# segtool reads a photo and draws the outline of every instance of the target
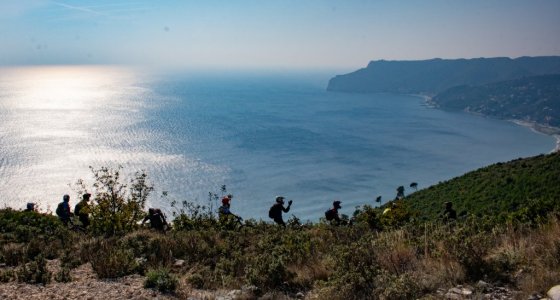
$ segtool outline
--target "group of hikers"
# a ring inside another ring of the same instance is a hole
[[[70,195],[63,195],[63,201],[57,205],[56,213],[61,222],[66,226],[70,225],[75,226],[72,220],[72,216],[77,216],[81,224],[80,227],[86,229],[90,224],[90,207],[89,202],[92,195],[86,192],[82,196],[82,200],[75,205],[73,214],[70,207]],[[243,219],[231,212],[231,202],[233,197],[230,193],[222,198],[222,204],[218,210],[220,224],[236,224],[243,225]],[[283,213],[289,213],[293,201],[290,199],[285,207],[285,197],[281,196],[277,196],[274,203],[269,210],[268,216],[277,224],[285,227],[286,225],[283,219]],[[157,208],[149,208],[148,213],[141,223],[143,225],[148,221],[151,228],[160,231],[165,231],[170,227],[163,212]],[[325,219],[333,225],[352,225],[352,220],[348,221],[341,218],[338,210],[342,208],[341,201],[335,200],[332,207],[325,212]],[[445,207],[440,216],[445,222],[456,220],[457,214],[452,206],[452,202],[445,202]],[[396,209],[396,205],[393,201],[381,214],[386,215],[391,214],[392,210]],[[27,203],[26,211],[35,211],[35,203]]]
[[[89,202],[91,197],[91,193],[84,193],[82,196],[82,200],[75,205],[74,212],[71,211],[70,204],[70,195],[63,195],[63,201],[58,204],[55,212],[61,222],[66,226],[70,225],[73,227],[84,229],[88,228],[90,224],[90,207]],[[161,231],[165,231],[169,226],[169,225],[164,214],[160,209],[154,208],[149,208],[148,213],[141,223],[143,225],[147,222],[149,222],[151,228]],[[25,211],[36,211],[35,203],[27,203]],[[73,221],[74,216],[78,217],[81,225],[77,226]]]

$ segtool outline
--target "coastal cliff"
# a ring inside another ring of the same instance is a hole
[[[514,59],[504,57],[492,58],[460,59],[436,59],[412,61],[387,61],[383,60],[370,62],[367,67],[348,74],[336,76],[329,81],[327,90],[339,92],[372,93],[386,92],[393,93],[406,93],[434,95],[449,88],[462,85],[479,85],[531,76],[560,73],[560,56],[547,56],[545,57],[522,57]]]
[[[425,95],[427,100],[435,107],[447,110],[463,111],[501,119],[512,120],[541,132],[558,136],[560,132],[560,56],[548,57],[523,57],[515,59],[505,58],[486,58],[449,60],[437,59],[418,61],[372,61],[367,67],[345,75],[338,75],[330,80],[327,90],[338,92],[369,93],[400,93]]]

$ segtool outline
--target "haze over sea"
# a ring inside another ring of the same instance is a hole
[[[415,182],[422,188],[492,163],[549,152],[555,147],[554,139],[509,122],[490,119],[462,113],[451,113],[427,107],[421,97],[386,94],[350,94],[327,92],[325,86],[334,73],[292,72],[245,73],[151,74],[136,70],[111,67],[74,67],[4,68],[0,73],[0,204],[20,208],[28,201],[39,202],[42,209],[54,207],[66,193],[71,195],[71,202],[75,205],[77,195],[68,185],[81,177],[91,184],[90,165],[94,167],[123,165],[126,174],[145,169],[156,188],[148,206],[160,206],[170,213],[169,200],[188,200],[206,204],[208,192],[218,192],[223,183],[234,196],[232,210],[245,218],[267,218],[266,214],[276,195],[283,195],[295,201],[291,213],[301,218],[315,220],[337,199],[343,202],[342,213],[351,214],[355,205],[370,204],[380,194],[386,202],[393,198],[397,187]],[[159,196],[163,190],[168,192],[167,201]]]

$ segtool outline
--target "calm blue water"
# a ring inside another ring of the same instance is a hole
[[[325,92],[325,86],[331,74],[310,73],[276,74],[247,74],[151,75],[119,69],[74,67],[61,69],[47,68],[0,71],[0,196],[5,205],[21,206],[28,201],[38,201],[44,209],[59,202],[63,193],[75,193],[68,185],[80,177],[90,181],[88,166],[123,165],[128,173],[146,168],[157,189],[149,205],[169,207],[158,195],[167,190],[170,199],[206,202],[208,191],[218,192],[223,183],[234,196],[232,210],[245,218],[265,218],[276,194],[295,200],[291,213],[303,219],[317,219],[336,198],[343,202],[343,213],[351,214],[355,205],[371,204],[379,194],[386,200],[394,198],[396,186],[418,182],[420,189],[492,163],[552,151],[555,142],[552,138],[511,123],[459,113],[451,113],[429,108],[418,97],[386,94],[366,95]]]

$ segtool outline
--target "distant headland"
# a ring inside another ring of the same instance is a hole
[[[367,67],[348,74],[338,75],[331,79],[326,90],[337,92],[366,93],[395,93],[423,95],[431,105],[446,110],[458,110],[508,120],[512,120],[544,133],[558,136],[560,132],[560,56],[545,56],[541,57],[522,57],[513,59],[504,57],[465,59],[436,59],[413,61],[387,61],[383,60],[370,62]]]

